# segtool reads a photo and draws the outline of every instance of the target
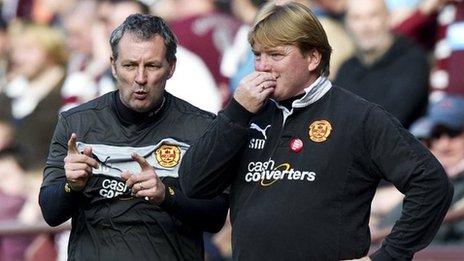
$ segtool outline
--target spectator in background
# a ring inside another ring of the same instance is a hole
[[[115,87],[110,77],[104,77],[108,70],[109,66],[109,59],[110,51],[106,39],[105,29],[101,23],[97,20],[97,4],[96,0],[84,0],[77,1],[74,7],[64,18],[64,26],[70,58],[67,68],[68,70],[66,78],[62,88],[63,105],[61,110],[66,110],[87,101],[106,93],[115,89]]]
[[[445,218],[443,224],[434,239],[433,243],[438,244],[460,244],[464,243],[464,97],[447,95],[430,105],[427,115],[414,123],[411,127],[411,132],[425,143],[443,166],[454,188],[454,194],[449,212]],[[393,225],[395,220],[401,215],[401,202],[398,202],[383,218],[379,220],[377,225],[373,224],[372,233],[374,237],[380,237],[385,236],[385,230],[389,231]]]
[[[418,46],[413,45],[404,38],[391,34],[388,16],[388,11],[383,0],[347,0],[346,26],[352,35],[358,52],[342,65],[336,78],[335,83],[372,102],[379,104],[396,117],[405,127],[409,127],[411,123],[424,113],[427,105],[428,97],[428,63],[425,55]]]
[[[231,0],[231,8],[234,15],[243,23],[236,34],[232,45],[225,49],[221,64],[221,73],[226,77],[230,78],[229,87],[232,93],[236,89],[242,78],[254,70],[254,56],[247,40],[247,36],[251,25],[257,12],[262,5],[268,1],[265,0]]]
[[[464,65],[464,1],[460,0],[423,0],[413,14],[400,23],[394,28],[397,33],[407,36],[430,49],[433,48],[433,55],[434,61],[430,77],[431,99],[436,100],[446,93],[451,94],[464,95],[464,78],[462,72]]]
[[[309,6],[314,12],[320,21],[326,32],[329,42],[333,49],[333,55],[331,56],[330,67],[330,74],[329,79],[334,80],[338,73],[338,71],[343,62],[344,62],[353,55],[355,48],[353,42],[350,38],[339,18],[344,14],[345,10],[346,0],[308,0]]]
[[[3,180],[0,184],[0,221],[11,221],[19,218],[21,212],[31,191],[27,191],[26,183],[25,172],[20,162],[24,162],[24,158],[19,155],[17,151],[10,149],[0,149],[0,178]],[[0,260],[5,261],[18,261],[25,260],[26,252],[28,247],[32,241],[34,236],[22,235],[12,235],[10,236],[0,236]]]
[[[17,142],[28,152],[29,168],[42,168],[47,155],[50,140],[52,136],[61,102],[60,88],[65,76],[65,65],[67,61],[64,38],[62,34],[56,29],[40,25],[31,24],[20,26],[13,30],[12,40],[10,80],[0,98],[0,108],[14,126]]]
[[[385,2],[389,11],[390,15],[390,24],[391,26],[395,26],[406,18],[410,16],[417,7],[418,5],[422,0],[385,0]]]
[[[14,146],[14,128],[9,120],[5,120],[5,118],[0,118],[0,151]]]
[[[232,44],[235,34],[240,26],[240,23],[233,17],[225,13],[217,12],[215,5],[215,0],[162,0],[154,10],[159,15],[166,18],[179,39],[179,44],[201,57],[212,74],[219,89],[221,94],[223,104],[228,101],[231,93],[228,86],[229,80],[220,73],[220,65],[224,51]],[[165,6],[169,6],[168,10]]]
[[[0,17],[0,94],[5,86],[7,81],[6,75],[7,77],[7,72],[9,64],[8,49],[9,51],[10,44],[9,40],[10,42],[8,31],[8,24],[5,20]]]

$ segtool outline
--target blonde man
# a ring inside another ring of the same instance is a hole
[[[453,190],[439,162],[391,116],[379,107],[335,86],[327,79],[331,49],[322,26],[307,7],[296,2],[283,5],[267,5],[258,14],[248,36],[255,55],[255,71],[243,79],[235,92],[233,101],[218,116],[208,130],[186,153],[180,169],[180,182],[185,192],[192,197],[212,197],[221,193],[224,188],[230,186],[233,253],[233,260],[322,260],[367,259],[370,240],[368,224],[370,204],[378,183],[383,178],[393,182],[406,196],[403,213],[382,247],[370,257],[375,260],[411,259],[414,253],[428,244],[442,221],[450,202]]]

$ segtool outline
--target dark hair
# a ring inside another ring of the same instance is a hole
[[[128,33],[142,40],[149,40],[158,35],[164,39],[164,43],[166,47],[166,58],[169,63],[175,62],[176,58],[177,41],[172,31],[163,19],[157,16],[146,14],[132,14],[125,19],[125,21],[112,32],[110,38],[110,44],[112,52],[112,56],[114,60],[117,60],[119,51],[118,46],[119,46],[119,42],[125,33]]]
[[[29,159],[30,158],[26,156],[26,153],[25,148],[16,144],[10,146],[6,148],[0,149],[0,160],[11,158],[16,162],[21,169],[26,170],[30,170],[32,165]]]
[[[1,15],[0,18],[0,32],[6,32],[8,29],[9,24],[8,23]]]

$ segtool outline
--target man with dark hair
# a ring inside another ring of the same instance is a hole
[[[398,260],[411,259],[414,253],[428,244],[436,232],[449,206],[453,190],[439,162],[395,119],[380,107],[331,84],[328,78],[331,49],[323,28],[311,11],[303,5],[294,2],[282,5],[267,4],[258,14],[248,36],[255,58],[255,71],[242,79],[230,104],[221,112],[205,134],[192,146],[184,157],[180,171],[180,180],[182,187],[188,196],[210,198],[220,194],[224,188],[230,186],[233,253],[234,260],[347,260],[351,259]],[[380,249],[368,258],[370,236],[368,228],[370,205],[380,179],[385,179],[396,185],[405,195],[402,215]]]
[[[52,140],[39,199],[44,217],[48,224],[56,226],[72,217],[72,228],[68,250],[68,260],[204,260],[202,231],[217,231],[222,227],[227,213],[228,199],[224,193],[210,200],[193,200],[185,197],[178,184],[178,168],[189,145],[204,131],[213,119],[213,115],[196,108],[164,91],[165,83],[173,74],[176,63],[176,41],[172,32],[161,18],[149,15],[136,14],[130,16],[111,34],[110,43],[112,47],[111,68],[119,89],[61,114]]]

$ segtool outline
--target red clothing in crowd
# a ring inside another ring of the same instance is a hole
[[[431,91],[455,94],[464,95],[464,77],[462,74],[462,68],[464,68],[464,1],[446,4],[438,13],[427,16],[418,10],[394,29],[398,33],[412,38],[427,47],[435,46],[433,54],[434,60],[434,65],[430,75],[430,81]]]

